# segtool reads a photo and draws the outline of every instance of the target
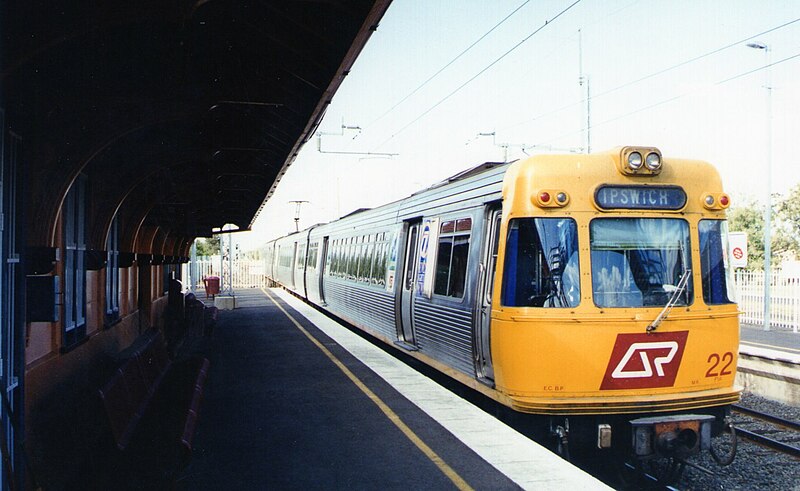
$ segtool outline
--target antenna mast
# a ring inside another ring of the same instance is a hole
[[[303,200],[292,200],[294,201],[289,201],[289,203],[295,203],[296,207],[295,208],[295,215],[294,219],[295,225],[295,232],[299,232],[299,224],[301,205],[305,203],[309,203],[309,201]]]
[[[591,137],[590,130],[591,132],[590,99],[590,83],[588,75],[584,76],[583,71],[582,40],[582,32],[579,28],[578,32],[579,42],[579,86],[583,87],[585,83],[586,88],[585,97],[585,134],[586,138],[585,143],[585,149],[586,153],[591,153]]]

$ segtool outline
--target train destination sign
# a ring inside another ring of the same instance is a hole
[[[686,193],[682,188],[675,186],[613,185],[602,185],[595,191],[595,201],[598,207],[605,209],[642,209],[665,210],[679,210],[685,206],[687,199]]]

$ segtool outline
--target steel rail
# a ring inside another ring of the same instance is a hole
[[[797,431],[800,431],[800,423],[794,421],[788,420],[772,415],[738,405],[732,405],[733,410],[752,417],[759,419],[781,426]]]
[[[753,432],[736,427],[737,435],[782,453],[796,457],[800,457],[800,448],[792,446],[787,444]]]

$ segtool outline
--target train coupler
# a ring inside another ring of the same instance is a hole
[[[667,457],[675,457],[681,459],[711,448],[712,425],[715,420],[715,416],[687,414],[689,415],[662,416],[642,418],[630,421],[632,428],[632,440],[633,454],[638,458]]]

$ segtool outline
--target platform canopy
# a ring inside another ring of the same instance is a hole
[[[187,239],[211,235],[212,229],[231,222],[248,229],[256,214],[322,118],[326,108],[389,5],[390,0],[141,0],[135,1],[31,0],[6,2],[2,7],[2,86],[5,123],[19,139],[26,176],[26,230],[28,246],[55,246],[57,217],[69,187],[79,178],[88,182],[88,248],[102,249],[112,219],[117,215],[124,229],[122,249],[134,248],[142,228],[157,229],[159,235]]]

